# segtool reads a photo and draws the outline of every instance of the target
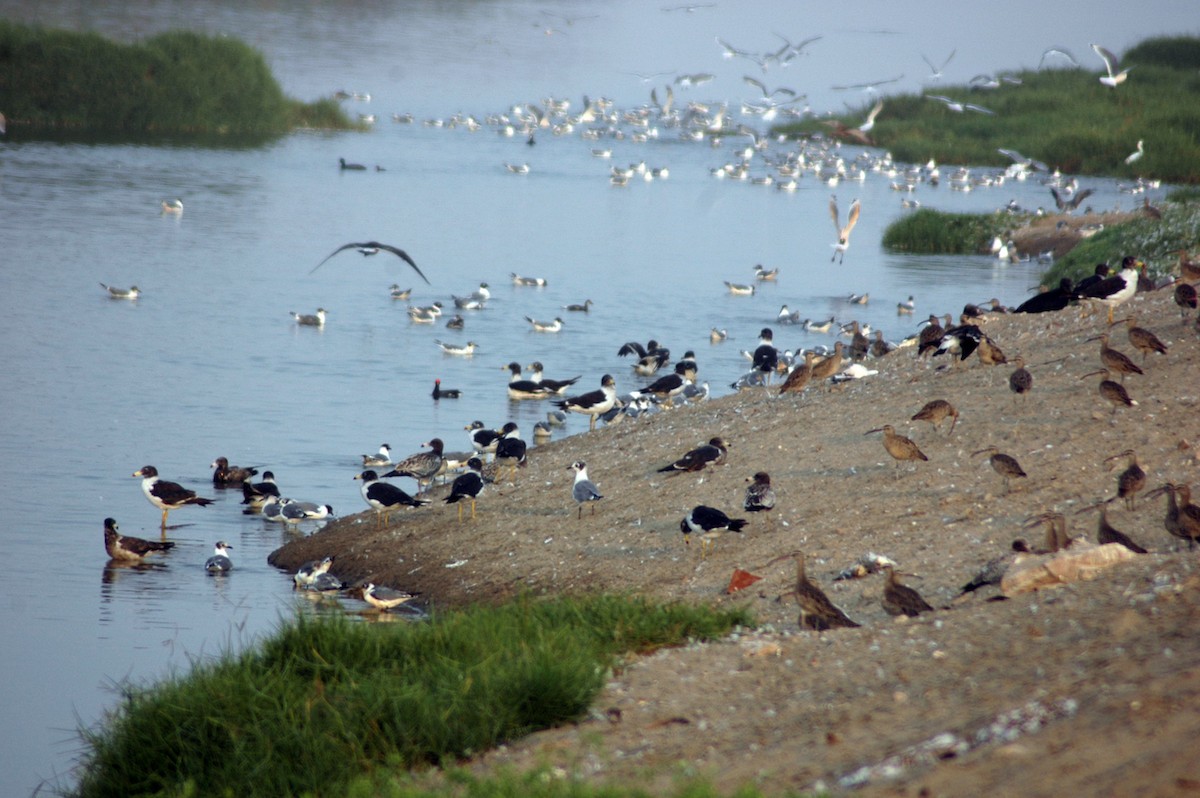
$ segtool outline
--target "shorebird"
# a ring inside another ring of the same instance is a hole
[[[402,460],[397,462],[391,471],[385,474],[380,478],[403,477],[412,477],[418,482],[418,495],[422,492],[421,488],[430,484],[435,476],[441,468],[443,461],[444,442],[439,438],[434,438],[429,441],[421,444],[422,447],[429,447],[429,451],[415,453]]]
[[[432,391],[432,398],[436,401],[442,399],[457,399],[461,397],[462,393],[460,389],[443,389],[441,386],[441,380],[435,377],[435,385]]]
[[[415,598],[414,594],[376,585],[372,582],[368,582],[362,589],[362,594],[364,601],[376,609],[385,612],[408,602]]]
[[[233,569],[233,564],[228,552],[234,547],[223,541],[218,541],[214,547],[214,554],[205,563],[205,570],[210,573],[225,573]]]
[[[772,565],[785,559],[794,559],[797,565],[796,585],[792,590],[781,595],[780,599],[789,596],[794,596],[800,608],[798,624],[802,628],[820,632],[838,628],[857,628],[861,626],[849,618],[841,609],[834,605],[822,589],[807,577],[806,570],[805,556],[801,550],[775,559],[767,565]]]
[[[101,282],[99,284],[107,293],[110,299],[136,300],[140,297],[141,291],[136,284],[127,289],[110,286]]]
[[[1002,477],[1006,495],[1010,491],[1010,479],[1017,478],[1023,478],[1027,476],[1016,459],[1009,455],[1000,452],[996,447],[992,446],[973,452],[971,456],[983,454],[988,454],[990,463],[994,471]]]
[[[1075,513],[1078,514],[1098,510],[1099,516],[1097,531],[1097,540],[1100,545],[1115,543],[1121,545],[1135,553],[1142,554],[1148,553],[1146,549],[1135,542],[1124,533],[1116,528],[1112,527],[1107,517],[1107,501],[1102,501],[1090,507],[1083,508]]]
[[[680,523],[680,529],[684,536],[685,544],[690,545],[690,534],[697,533],[700,540],[701,557],[705,558],[715,545],[715,540],[726,531],[740,532],[748,522],[744,519],[732,519],[719,509],[704,505],[697,505],[684,516]]]
[[[372,470],[366,470],[352,478],[362,481],[361,492],[366,503],[376,511],[376,518],[377,526],[387,523],[392,509],[401,506],[421,507],[429,503],[427,501],[414,498],[401,489],[389,483],[382,482],[376,472]]]
[[[1155,352],[1162,354],[1166,354],[1168,350],[1167,346],[1151,331],[1136,325],[1137,320],[1135,314],[1113,323],[1126,323],[1128,338],[1131,344],[1143,354],[1143,365],[1148,354]]]
[[[1067,535],[1065,515],[1059,512],[1046,512],[1027,519],[1023,528],[1028,529],[1040,524],[1045,526],[1045,543],[1042,550],[1033,550],[1032,553],[1039,554],[1051,553],[1067,549],[1075,541]]]
[[[1023,356],[1017,356],[1015,360],[1016,369],[1010,374],[1008,383],[1011,391],[1018,395],[1023,395],[1028,393],[1031,389],[1033,381],[1032,375],[1025,367],[1025,362]]]
[[[596,502],[604,498],[596,484],[589,479],[585,461],[575,461],[570,467],[575,473],[572,489],[572,495],[578,506],[577,519],[581,518],[583,504]],[[592,515],[595,511],[595,505],[593,504],[591,510]]]
[[[918,357],[922,357],[927,353],[934,353],[938,348],[947,328],[953,324],[950,314],[945,315],[946,324],[943,328],[941,321],[936,315],[931,314],[927,321],[921,323],[927,325],[921,328],[918,338]]]
[[[952,419],[947,435],[952,434],[957,422],[959,414],[951,403],[943,399],[936,399],[928,402],[910,419],[914,421],[926,421],[932,424],[936,429],[940,429],[941,422],[948,417]]]
[[[1121,70],[1119,59],[1109,50],[1093,42],[1090,46],[1105,63],[1107,75],[1099,77],[1099,82],[1108,87],[1114,89],[1126,80],[1131,67]]]
[[[561,331],[564,323],[561,317],[556,317],[551,321],[539,321],[526,315],[525,319],[532,327],[533,331],[544,333],[556,333]]]
[[[810,381],[815,384],[819,384],[831,378],[847,365],[844,355],[844,343],[836,340],[832,353],[821,360],[814,362]]]
[[[839,213],[836,195],[831,195],[829,206],[830,214],[837,232],[838,239],[837,243],[833,245],[834,251],[831,263],[837,256],[841,256],[840,262],[844,262],[844,255],[849,245],[849,237],[860,216],[861,206],[858,198],[853,201],[848,212],[846,224],[843,226],[840,221]]]
[[[756,473],[748,480],[752,483],[746,488],[745,493],[743,507],[747,512],[754,512],[769,511],[774,508],[776,501],[775,493],[772,487],[769,475],[761,471]]]
[[[165,200],[161,202],[161,212],[164,214],[175,215],[177,216],[182,214],[184,208],[182,200],[177,198],[173,200],[167,201]]]
[[[805,388],[812,378],[816,353],[810,350],[805,353],[804,363],[795,366],[788,374],[779,388],[779,395],[790,392],[801,393]]]
[[[722,437],[712,437],[709,442],[691,450],[673,462],[659,469],[659,473],[676,472],[695,472],[702,471],[710,464],[715,466],[724,464],[728,453],[728,444]]]
[[[889,615],[915,617],[924,612],[933,611],[934,608],[925,601],[916,590],[901,583],[897,579],[897,574],[894,565],[888,564],[882,567],[886,577],[883,588],[882,603],[883,608]]]
[[[141,562],[146,555],[157,552],[166,552],[175,546],[175,542],[165,541],[151,541],[131,536],[121,535],[116,521],[112,518],[106,518],[104,522],[105,548],[110,558],[117,561],[128,562]]]
[[[214,486],[239,486],[259,473],[257,468],[246,468],[235,466],[230,466],[227,458],[219,456],[210,466],[214,471],[212,477]]]
[[[617,404],[617,398],[614,378],[610,375],[606,374],[602,377],[600,389],[562,400],[556,400],[554,404],[566,411],[584,414],[589,416],[589,430],[594,430],[597,417],[611,410]]]
[[[870,354],[877,359],[885,356],[893,351],[897,348],[894,344],[890,343],[884,339],[882,330],[875,330],[875,336],[870,345]]]
[[[895,459],[897,469],[902,461],[916,460],[927,461],[927,457],[912,440],[904,436],[897,434],[891,425],[884,426],[870,430],[866,434],[871,434],[877,432],[884,432],[883,445],[889,455]]]
[[[300,314],[292,310],[290,314],[298,325],[303,326],[311,326],[323,328],[326,320],[327,312],[324,308],[318,308],[314,314]]]
[[[1109,337],[1105,332],[1086,340],[1091,341],[1096,340],[1100,341],[1100,356],[1103,367],[1120,375],[1123,384],[1126,374],[1144,374],[1143,370],[1138,366],[1125,354],[1109,346]]]
[[[366,454],[362,455],[362,465],[365,467],[381,467],[391,465],[391,448],[387,443],[383,443],[380,448],[377,454]]]
[[[1195,287],[1181,279],[1175,284],[1174,293],[1174,301],[1180,309],[1181,315],[1181,319],[1186,319],[1186,314],[1189,309],[1196,309],[1200,301]]]
[[[162,510],[161,528],[166,528],[169,511],[188,505],[206,506],[213,503],[213,500],[197,496],[196,492],[184,488],[177,483],[161,479],[155,467],[147,464],[131,475],[142,478],[142,490],[151,503]]]
[[[451,504],[459,503],[458,512],[459,521],[462,521],[462,501],[470,501],[471,509],[471,518],[475,519],[475,507],[477,498],[484,488],[484,482],[482,474],[483,464],[479,458],[473,457],[467,460],[467,471],[456,478],[452,484],[450,494],[444,499],[445,503]]]
[[[1168,496],[1168,505],[1167,514],[1164,520],[1164,528],[1173,536],[1188,542],[1189,551],[1200,539],[1200,508],[1191,503],[1190,487],[1185,484],[1166,483],[1150,493],[1147,497],[1166,492]]]
[[[311,270],[309,274],[314,272],[335,255],[345,250],[350,249],[366,250],[365,254],[372,254],[370,250],[390,252],[405,261],[429,285],[428,280],[412,258],[403,250],[394,246],[374,241],[367,242],[353,242],[345,244],[337,248]]]
[[[1098,387],[1098,391],[1101,397],[1113,405],[1112,415],[1115,416],[1117,408],[1123,406],[1128,407],[1138,405],[1137,401],[1130,397],[1123,385],[1108,379],[1109,373],[1108,369],[1101,369],[1081,376],[1080,379],[1098,375],[1104,376]]]

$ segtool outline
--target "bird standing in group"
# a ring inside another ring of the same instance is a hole
[[[926,421],[932,424],[938,430],[942,421],[948,417],[952,419],[947,435],[952,434],[958,419],[958,412],[951,403],[943,399],[935,399],[926,403],[911,419],[915,421]]]
[[[366,470],[353,478],[362,481],[361,492],[365,502],[376,511],[377,526],[388,523],[391,510],[403,506],[420,507],[429,503],[425,500],[414,498],[401,489],[389,483],[382,482],[376,472],[372,470]]]
[[[198,496],[194,491],[184,488],[177,483],[161,479],[155,467],[148,464],[131,475],[142,478],[142,489],[148,500],[154,505],[162,510],[161,528],[166,529],[169,511],[188,505],[206,506],[213,503],[213,500]]]
[[[839,239],[834,246],[834,252],[830,262],[840,255],[842,259],[838,262],[844,262],[844,255],[849,246],[849,237],[860,216],[861,206],[859,200],[855,199],[850,207],[845,225],[841,225],[836,195],[830,198],[829,210]]]
[[[724,464],[728,450],[728,443],[722,438],[718,436],[710,439],[708,443],[692,449],[673,462],[657,470],[661,473],[682,471],[687,472],[695,472],[704,470],[710,464],[715,466]]]
[[[1147,475],[1140,465],[1139,459],[1135,451],[1130,448],[1118,454],[1105,459],[1106,463],[1121,458],[1128,458],[1128,464],[1126,468],[1118,477],[1118,493],[1117,498],[1123,499],[1127,509],[1131,510],[1135,509],[1136,494],[1145,488],[1147,480]]]
[[[1025,362],[1023,356],[1017,356],[1015,360],[1016,369],[1010,374],[1008,382],[1011,391],[1016,395],[1021,396],[1027,394],[1031,389],[1033,382],[1032,374],[1025,367]]]
[[[1002,477],[1005,493],[1010,492],[1010,479],[1027,477],[1017,460],[1011,456],[1001,452],[993,446],[973,452],[972,456],[983,454],[989,454],[989,462],[995,472]]]
[[[795,598],[800,608],[800,614],[798,623],[801,628],[820,632],[838,628],[858,628],[860,625],[851,619],[829,599],[822,589],[807,577],[805,556],[801,550],[774,559],[768,566],[789,558],[794,559],[797,565],[796,585],[792,590],[781,595],[780,599],[790,596]]]
[[[450,493],[443,501],[449,504],[459,504],[458,511],[458,519],[462,520],[462,501],[469,501],[471,508],[471,518],[475,519],[476,500],[484,488],[485,484],[482,474],[483,464],[479,458],[473,457],[467,460],[467,471],[456,478],[452,484]]]
[[[1115,543],[1123,546],[1133,552],[1139,554],[1148,553],[1146,549],[1135,542],[1123,532],[1113,527],[1107,517],[1108,501],[1102,501],[1092,506],[1081,509],[1076,514],[1098,510],[1099,518],[1097,529],[1097,542],[1101,545],[1105,545]]]
[[[883,567],[886,577],[883,588],[882,603],[883,608],[889,615],[898,616],[916,617],[923,612],[933,611],[934,608],[925,601],[916,590],[899,582],[897,578],[897,573],[894,566],[889,564]]]
[[[581,518],[583,504],[596,502],[604,498],[595,483],[590,480],[588,476],[586,463],[582,461],[575,461],[570,467],[575,473],[572,489],[572,495],[578,506],[577,519]],[[594,503],[591,509],[591,513],[596,512]]]
[[[884,436],[883,441],[884,448],[892,458],[896,460],[897,469],[901,462],[913,460],[927,461],[928,458],[911,439],[897,433],[891,425],[884,426],[870,430],[866,434],[877,432],[883,432]]]
[[[704,505],[695,505],[680,522],[680,528],[686,544],[690,545],[690,533],[697,533],[701,541],[700,546],[702,558],[707,557],[715,544],[715,540],[726,531],[740,532],[748,522],[744,519],[732,519],[719,509]]]
[[[1147,356],[1151,353],[1167,354],[1168,350],[1167,346],[1150,330],[1137,326],[1137,319],[1134,314],[1124,319],[1114,323],[1126,322],[1128,339],[1133,346],[1143,354],[1143,365]]]
[[[562,400],[556,400],[554,404],[566,411],[589,415],[589,430],[595,430],[596,418],[612,409],[617,404],[616,384],[614,378],[610,374],[606,374],[602,377],[600,389]]]
[[[1080,380],[1097,375],[1104,375],[1098,387],[1098,393],[1103,399],[1113,405],[1112,413],[1114,417],[1118,408],[1135,406],[1139,403],[1131,398],[1123,385],[1109,379],[1109,370],[1101,369],[1081,376]]]
[[[382,478],[401,477],[412,477],[418,482],[418,495],[426,489],[440,470],[443,463],[444,442],[439,438],[434,438],[422,444],[422,447],[428,447],[429,451],[416,453],[396,463],[391,472],[384,474]]]
[[[105,549],[112,560],[123,562],[142,562],[146,555],[157,552],[167,552],[177,544],[170,541],[151,541],[131,536],[121,535],[116,521],[112,518],[105,518],[104,523]]]
[[[510,466],[510,481],[514,478],[518,467],[524,466],[526,459],[527,445],[525,441],[521,439],[518,424],[510,421],[505,424],[499,432],[500,436],[495,452],[494,459],[496,463],[505,462]]]
[[[758,471],[750,479],[751,484],[746,488],[745,493],[743,507],[747,512],[764,512],[772,510],[776,503],[776,496],[771,484],[770,476],[766,472]]]
[[[1109,346],[1109,337],[1105,332],[1086,340],[1091,341],[1099,340],[1100,344],[1100,354],[1101,362],[1104,368],[1119,374],[1123,384],[1126,374],[1144,374],[1143,370],[1138,366],[1125,354]]]

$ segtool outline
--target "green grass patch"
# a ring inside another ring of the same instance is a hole
[[[1123,55],[1122,66],[1134,66],[1127,81],[1114,91],[1098,83],[1097,69],[1053,69],[1007,73],[1021,81],[1021,85],[1004,84],[995,90],[973,90],[965,86],[945,86],[929,90],[961,102],[972,103],[995,111],[995,115],[951,111],[941,102],[915,93],[889,96],[871,134],[879,146],[890,150],[897,160],[922,163],[931,158],[943,163],[1006,166],[1011,162],[996,149],[1007,147],[1069,173],[1166,180],[1177,183],[1200,183],[1200,39],[1189,37],[1146,40]],[[829,129],[821,120],[810,120],[777,128],[774,132],[800,137]],[[865,118],[872,101],[838,118],[848,127],[857,127]],[[1133,164],[1124,163],[1140,139],[1144,140],[1145,155]]]
[[[987,214],[948,213],[929,209],[920,209],[899,219],[888,226],[883,237],[882,244],[888,251],[925,254],[980,254],[989,252],[991,243],[997,235],[1003,236],[1017,224],[1021,224],[1021,218],[1003,211]]]
[[[45,29],[0,20],[0,89],[10,135],[119,134],[129,136],[276,136],[303,125],[344,128],[355,126],[332,100],[308,104],[286,97],[260,52],[235,39],[180,31],[163,33],[134,44],[118,44],[97,34]]]
[[[298,618],[249,652],[196,663],[189,673],[148,687],[130,689],[126,701],[99,729],[83,732],[88,751],[77,796],[187,795],[343,795],[347,783],[382,768],[409,768],[423,764],[442,765],[529,733],[581,717],[622,654],[722,636],[735,626],[753,623],[748,611],[653,603],[639,598],[603,596],[549,601],[523,599],[498,608],[477,608],[440,614],[421,624],[364,624],[337,618]]]

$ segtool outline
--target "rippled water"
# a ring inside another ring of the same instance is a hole
[[[769,78],[806,87],[816,109],[863,101],[827,86],[883,77],[900,59],[914,76],[919,53],[961,50],[946,80],[1035,60],[1044,46],[1068,44],[1085,54],[1064,21],[1054,41],[1032,41],[1017,20],[977,19],[1002,31],[967,49],[933,3],[915,5],[913,18],[891,18],[890,4],[873,5],[877,19],[857,20],[779,2],[666,12],[634,2],[589,5],[506,1],[473,3],[160,4],[0,3],[0,15],[131,36],[184,24],[235,33],[263,49],[290,93],[311,98],[341,88],[372,92],[372,101],[349,106],[381,116],[370,134],[297,134],[267,146],[227,150],[0,140],[0,285],[8,302],[2,329],[6,389],[0,395],[0,492],[5,510],[3,701],[12,719],[0,734],[0,794],[20,794],[67,772],[77,748],[76,725],[93,723],[119,699],[115,684],[153,680],[230,646],[240,647],[295,612],[289,577],[265,564],[287,533],[239,512],[239,494],[209,488],[209,463],[217,456],[274,470],[286,495],[359,512],[358,458],[386,441],[404,455],[435,435],[465,449],[465,423],[518,421],[527,436],[545,405],[507,401],[505,363],[543,361],[550,377],[580,376],[583,390],[611,371],[623,390],[639,384],[616,350],[625,340],[657,338],[678,353],[696,349],[702,377],[719,395],[746,366],[740,355],[784,303],[810,317],[858,318],[899,339],[916,328],[894,305],[914,293],[919,313],[957,311],[965,301],[1019,302],[1037,280],[1037,264],[999,265],[990,258],[913,258],[884,254],[877,241],[900,208],[882,176],[837,187],[844,206],[857,195],[865,208],[844,266],[830,265],[829,188],[809,178],[795,194],[712,179],[708,170],[732,159],[733,139],[717,150],[664,135],[646,144],[615,142],[612,162],[669,166],[670,179],[615,189],[581,137],[541,135],[535,147],[494,133],[424,126],[420,120],[463,112],[481,117],[548,96],[608,96],[626,106],[643,103],[651,86],[633,73],[713,71],[719,78],[693,93],[706,99],[746,100],[745,64],[722,62],[715,35],[752,49],[774,46],[774,31],[827,36],[803,63]],[[154,569],[107,568],[101,520],[112,515],[128,535],[155,536],[159,517],[129,474],[146,463],[217,502],[172,513],[177,548]],[[485,280],[494,298],[459,331],[411,325],[388,285],[414,286],[414,303],[467,294]],[[1033,182],[978,192],[922,191],[922,203],[958,211],[1046,203],[1046,190]],[[1137,24],[1116,13],[1095,36],[1117,50],[1166,23],[1169,2],[1142,6]],[[395,257],[342,253],[310,277],[312,266],[341,243],[371,239],[397,244],[413,255],[433,284],[427,286]],[[748,298],[729,295],[722,281],[751,281],[755,263],[781,268],[781,279]],[[232,542],[236,570],[226,578],[210,578],[200,567],[218,538]],[[832,343],[833,338],[777,326],[778,341],[788,348]],[[331,311],[324,330],[297,328],[288,313],[320,307]],[[1111,181],[1090,181],[1096,207],[1129,202]],[[433,340],[480,342],[473,358],[443,356]],[[558,335],[535,334],[524,320],[562,315],[567,327]],[[137,302],[110,301],[97,282],[143,289]],[[428,394],[436,377],[466,397],[434,404]],[[509,272],[548,278],[546,289],[515,288]],[[177,196],[186,203],[180,218],[158,214],[159,201]],[[337,157],[385,167],[386,171],[340,172]],[[591,298],[591,314],[567,314],[561,306]],[[711,346],[709,328],[728,328],[731,340]],[[412,126],[391,123],[391,112],[415,112]],[[508,174],[503,163],[530,163],[530,175]],[[844,297],[865,291],[872,303],[850,307]]]

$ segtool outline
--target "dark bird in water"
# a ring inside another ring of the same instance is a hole
[[[768,473],[759,471],[753,475],[751,484],[746,488],[743,508],[748,512],[770,511],[775,507],[776,498]]]
[[[994,471],[1002,477],[1006,495],[1010,490],[1010,479],[1027,477],[1017,460],[1011,456],[1001,452],[995,447],[987,447],[987,448],[973,452],[972,456],[983,454],[988,454],[990,463]]]
[[[1132,315],[1125,319],[1117,321],[1126,323],[1128,339],[1133,346],[1143,354],[1143,365],[1148,354],[1153,353],[1166,354],[1168,350],[1167,346],[1151,331],[1138,326],[1136,316]]]
[[[114,560],[126,562],[141,562],[146,555],[156,552],[166,552],[175,546],[175,542],[163,541],[151,541],[131,536],[120,535],[116,520],[107,517],[104,521],[105,531],[105,548],[110,558]]]
[[[1025,367],[1024,357],[1018,356],[1015,360],[1016,369],[1010,374],[1009,381],[1010,390],[1017,395],[1023,395],[1028,393],[1031,389],[1033,381],[1032,375]]]
[[[461,389],[445,389],[441,388],[441,383],[440,379],[435,379],[435,385],[432,393],[432,397],[435,401],[442,399],[456,399],[461,397]]]
[[[378,242],[372,241],[359,243],[354,242],[345,244],[337,248],[311,270],[310,274],[314,272],[335,255],[347,249],[358,249],[368,255],[380,250],[391,252],[409,264],[424,281],[429,284],[428,280],[411,257],[404,251],[396,247]]]
[[[227,458],[219,457],[209,466],[214,469],[213,476],[213,486],[239,486],[259,473],[257,468],[246,468],[235,466],[230,466]]]
[[[1077,297],[1072,285],[1072,281],[1068,278],[1062,278],[1058,287],[1041,292],[1022,303],[1012,312],[1017,313],[1037,313],[1059,311],[1064,309]]]
[[[861,626],[849,618],[841,609],[834,605],[821,588],[809,579],[806,574],[805,556],[801,550],[794,553],[777,558],[767,565],[774,564],[788,558],[794,559],[797,565],[796,587],[779,597],[794,596],[800,608],[800,614],[798,623],[801,628],[820,632],[838,628],[857,628]]]
[[[475,519],[475,507],[477,498],[485,486],[482,474],[483,464],[479,458],[473,457],[467,461],[467,472],[457,477],[452,484],[450,494],[443,501],[450,504],[459,503],[458,513],[460,522],[462,518],[462,506],[460,502],[469,501],[471,508],[471,518]]]
[[[744,519],[732,519],[719,509],[704,505],[697,505],[680,521],[680,529],[684,536],[685,543],[690,545],[690,534],[694,532],[699,536],[702,557],[707,556],[715,544],[715,540],[726,531],[740,532],[748,522]]]
[[[339,165],[341,170],[366,171],[366,166],[362,164],[348,162],[343,158],[339,158]]]
[[[1098,510],[1100,515],[1097,531],[1097,540],[1100,545],[1115,543],[1122,545],[1134,553],[1145,554],[1147,550],[1133,541],[1124,533],[1111,526],[1107,517],[1107,500],[1079,510],[1076,514]]]
[[[708,465],[722,465],[725,461],[728,450],[728,443],[722,437],[714,437],[707,443],[691,450],[675,461],[659,469],[659,473],[680,471],[689,472],[703,471]]]
[[[955,427],[959,416],[958,412],[951,403],[943,399],[935,399],[926,403],[911,419],[915,421],[926,421],[930,423],[936,428],[940,428],[940,423],[949,416],[952,420],[947,435],[951,434]]]
[[[885,565],[883,569],[886,575],[886,580],[883,587],[882,604],[884,610],[890,615],[895,616],[903,615],[914,618],[923,612],[933,611],[934,608],[925,601],[916,590],[901,583],[897,579],[897,574],[893,565]]]
[[[980,569],[972,579],[961,588],[960,595],[991,585],[999,585],[1008,568],[1019,553],[1032,553],[1025,540],[1018,538],[1013,541],[1011,551],[990,560]]]
[[[1136,494],[1144,488],[1147,480],[1147,475],[1141,467],[1136,452],[1130,448],[1116,455],[1106,458],[1105,462],[1110,462],[1116,459],[1124,457],[1129,458],[1128,466],[1118,477],[1118,498],[1124,500],[1127,509],[1134,510]]]
[[[902,461],[916,460],[927,461],[927,457],[912,440],[904,436],[897,434],[891,425],[886,425],[882,427],[873,429],[863,434],[869,434],[882,431],[884,435],[883,442],[885,450],[896,460],[897,468]]]
[[[213,500],[198,496],[194,491],[184,488],[177,483],[161,479],[155,467],[148,464],[131,475],[142,478],[142,489],[148,500],[154,505],[162,510],[162,528],[166,528],[169,511],[188,505],[206,506],[213,503]]]

